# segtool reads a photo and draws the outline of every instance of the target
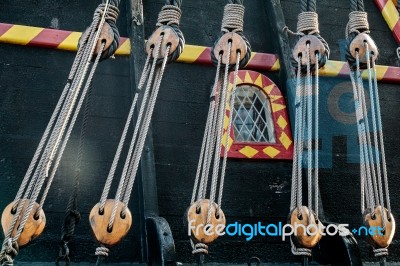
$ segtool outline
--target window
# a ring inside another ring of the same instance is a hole
[[[230,77],[229,92],[227,101],[226,118],[224,126],[224,136],[221,144],[225,145],[226,141],[229,115],[231,111],[233,112],[231,133],[229,131],[229,146],[228,157],[233,158],[272,159],[292,159],[293,153],[293,143],[285,101],[278,87],[267,77],[257,72],[253,71],[242,70],[238,72],[237,87],[235,91],[232,95],[233,82],[234,78],[232,73]],[[230,96],[234,97],[234,105],[232,109],[230,106]]]

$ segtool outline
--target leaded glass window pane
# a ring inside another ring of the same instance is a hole
[[[234,97],[233,120],[233,127],[236,142],[253,142],[274,143],[276,142],[272,117],[270,102],[265,93],[255,86],[247,85],[238,86],[233,96]]]

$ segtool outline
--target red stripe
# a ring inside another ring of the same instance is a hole
[[[44,29],[44,30],[40,32],[37,36],[30,41],[27,45],[34,46],[38,46],[48,48],[57,48],[59,44],[63,42],[71,33],[70,31],[57,30],[51,29]]]
[[[382,80],[384,80],[388,82],[393,83],[399,84],[400,82],[400,68],[396,67],[389,67],[386,72]]]
[[[271,69],[278,59],[278,56],[273,54],[256,53],[254,57],[251,60],[246,67],[246,69],[261,70],[267,70],[267,71]]]
[[[195,62],[199,64],[208,65],[212,65],[211,56],[211,48],[209,47],[207,47],[200,55],[196,60]]]
[[[129,39],[125,37],[120,37],[119,46],[120,47]]]
[[[344,62],[342,69],[340,70],[338,76],[348,76],[350,72],[350,70],[347,62]]]
[[[389,0],[375,0],[375,2],[378,7],[380,11],[382,11],[384,7]]]
[[[13,25],[11,24],[0,23],[0,36],[1,36],[9,30]]]
[[[393,29],[393,33],[394,37],[399,45],[400,45],[400,20],[398,20],[394,28]]]

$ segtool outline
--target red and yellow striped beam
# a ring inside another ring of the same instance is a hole
[[[397,43],[400,45],[400,20],[399,13],[397,9],[395,4],[398,0],[375,0],[375,2],[382,14],[389,27],[392,32]]]
[[[81,32],[76,32],[43,28],[27,26],[0,23],[0,43],[6,43],[20,45],[33,46],[72,51],[76,51],[78,41],[81,35]],[[209,47],[190,45],[185,45],[185,49],[177,61],[183,63],[208,65],[212,65],[210,57],[211,48]],[[245,68],[262,71],[278,71],[280,67],[278,55],[265,53],[252,53],[251,59]],[[343,62],[330,60],[320,72],[321,76],[334,77],[349,76],[349,69],[347,64]],[[377,76],[379,81],[383,82],[396,83],[400,84],[400,68],[388,66],[377,66]],[[130,43],[127,38],[121,37],[120,46],[115,55],[126,56],[130,54]],[[363,77],[367,77],[367,72],[363,71]]]

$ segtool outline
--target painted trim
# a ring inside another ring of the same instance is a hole
[[[400,18],[399,13],[394,2],[396,2],[397,1],[385,0],[374,0],[379,9],[393,34],[396,41],[400,46]]]
[[[289,118],[286,106],[285,100],[279,88],[266,76],[254,71],[246,70],[239,70],[237,81],[237,86],[244,85],[251,85],[256,87],[262,91],[268,98],[270,102],[276,143],[272,144],[268,143],[236,143],[233,128],[229,134],[229,144],[228,158],[246,159],[266,159],[293,160],[293,141],[290,126]],[[224,122],[224,134],[222,140],[222,146],[221,157],[224,153],[230,112],[230,98],[232,93],[234,78],[234,73],[232,72],[230,76],[230,81],[228,89],[227,105]]]
[[[0,23],[0,43],[5,43],[19,45],[32,46],[71,51],[76,51],[78,41],[81,35],[80,32],[67,31],[11,24]],[[182,63],[208,65],[212,65],[210,54],[211,48],[209,47],[190,45],[185,45],[184,51],[177,61]],[[274,54],[262,53],[252,53],[251,59],[245,69],[262,71],[276,71],[280,70],[280,64],[278,56]],[[349,69],[347,63],[330,60],[320,72],[320,76],[335,77],[347,77],[349,74]],[[378,80],[382,82],[395,83],[400,84],[400,67],[385,66],[377,65]],[[121,36],[120,46],[115,55],[128,56],[131,50],[129,39]],[[363,77],[367,78],[367,71],[363,71]],[[389,1],[387,0],[375,0],[378,1]]]

